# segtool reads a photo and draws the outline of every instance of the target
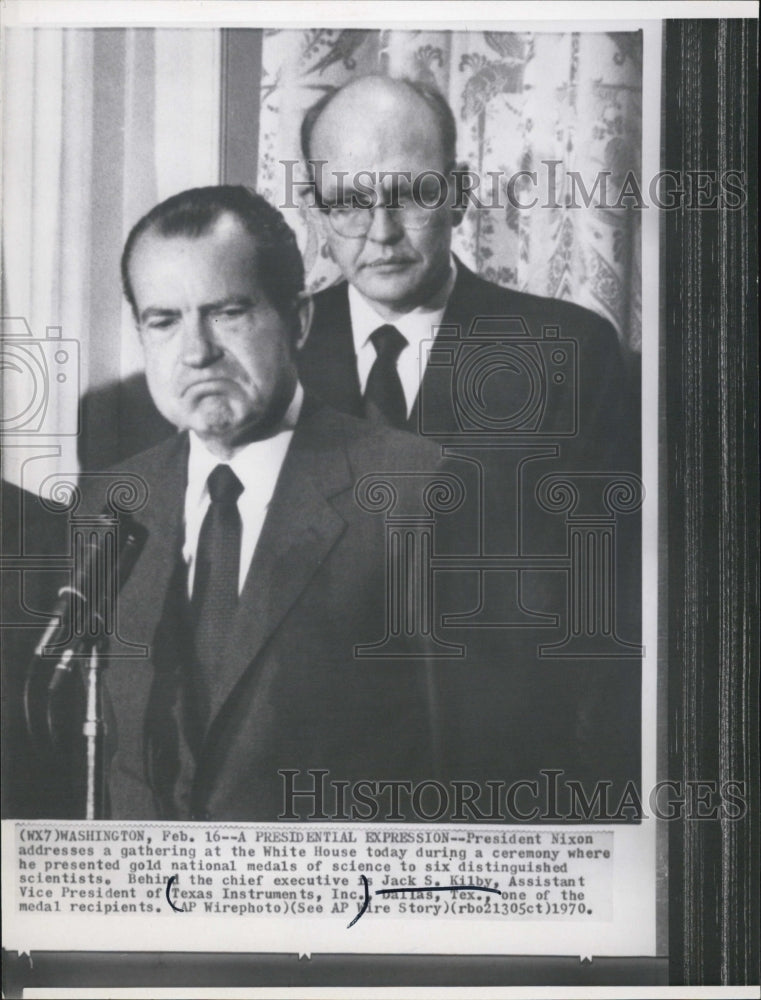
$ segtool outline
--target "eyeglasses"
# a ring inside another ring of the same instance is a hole
[[[367,235],[372,224],[373,214],[378,208],[382,208],[395,225],[409,231],[423,230],[429,223],[435,209],[419,204],[412,200],[399,202],[392,206],[334,205],[336,206],[320,205],[320,211],[326,214],[332,227],[337,234],[347,237],[361,237]]]

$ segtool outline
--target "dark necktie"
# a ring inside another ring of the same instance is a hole
[[[192,677],[194,709],[200,735],[204,732],[208,721],[210,699],[218,666],[226,644],[238,602],[238,584],[242,527],[237,501],[244,488],[228,464],[220,464],[210,473],[207,484],[211,502],[204,519],[199,536],[191,604],[195,623],[194,635],[196,660]]]
[[[392,325],[383,325],[374,331],[370,337],[376,352],[376,359],[370,371],[364,394],[366,414],[370,419],[376,419],[402,429],[407,421],[407,406],[400,378],[396,367],[399,356],[408,342],[401,332]]]

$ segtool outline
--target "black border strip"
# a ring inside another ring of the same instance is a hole
[[[476,955],[471,956],[322,954],[300,959],[294,954],[224,955],[226,954],[34,952],[33,957],[6,952],[4,997],[20,998],[25,987],[146,987],[163,988],[328,987],[501,986],[555,985],[559,986],[662,985],[666,980],[667,960],[650,958],[602,958],[581,962],[580,958]]]
[[[667,21],[665,41],[665,167],[683,171],[743,169],[750,191],[745,210],[683,210],[664,213],[666,251],[664,265],[669,526],[669,717],[670,779],[682,780],[745,781],[749,810],[743,821],[672,822],[670,832],[670,980],[672,984],[751,984],[759,982],[759,932],[758,525],[758,388],[757,203],[758,21],[739,20]]]

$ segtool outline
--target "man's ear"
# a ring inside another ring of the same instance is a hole
[[[138,341],[142,347],[143,344],[143,333],[141,325],[139,320],[133,309],[130,309],[130,315],[131,319]]]
[[[298,298],[296,306],[299,328],[294,344],[295,349],[298,351],[304,346],[311,326],[314,312],[314,304],[312,296],[307,292],[300,292]]]
[[[315,206],[311,209],[315,214],[317,218],[317,230],[319,238],[321,238],[323,245],[327,248],[327,252],[330,259],[334,260],[330,239],[332,232],[332,227],[329,221],[329,215],[327,211],[321,210]]]
[[[468,200],[467,193],[470,189],[470,172],[468,162],[460,161],[455,166],[450,174],[454,188],[451,201],[452,221],[453,228],[459,226],[463,219],[467,208]]]

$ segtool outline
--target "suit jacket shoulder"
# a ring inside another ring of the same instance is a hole
[[[458,275],[443,322],[454,322],[462,316],[471,320],[481,315],[491,318],[498,316],[522,316],[532,332],[541,333],[541,329],[534,331],[535,323],[567,324],[574,333],[587,331],[614,345],[618,345],[618,339],[612,324],[597,312],[575,303],[508,288],[482,278],[458,261]],[[327,354],[334,364],[341,349],[352,344],[347,281],[342,281],[314,295],[315,313],[313,325],[302,355],[304,367],[309,370],[313,364],[328,364]],[[344,327],[348,330],[348,341],[343,332]]]
[[[547,327],[555,328],[549,335],[577,341],[585,355],[585,365],[589,371],[604,371],[608,380],[626,376],[623,355],[616,332],[609,321],[596,312],[571,302],[508,289],[480,277],[458,262],[458,276],[443,319],[443,325],[460,327],[460,337],[467,337],[475,322],[503,317],[520,318],[533,339],[541,339]],[[352,337],[347,282],[341,282],[315,295],[315,314],[311,331],[300,357],[300,369],[306,387],[338,409],[359,416],[363,415]]]
[[[485,317],[506,316],[522,318],[534,337],[541,337],[543,325],[559,326],[559,337],[571,336],[594,337],[597,349],[608,347],[619,352],[618,338],[610,322],[594,311],[575,303],[507,288],[486,280],[458,263],[458,279],[452,294],[445,322],[453,316]]]
[[[136,454],[113,465],[105,471],[115,474],[122,472],[132,474],[166,473],[167,465],[186,461],[188,452],[187,434],[175,432],[169,437]]]
[[[343,413],[327,405],[322,405],[315,417],[319,435],[329,448],[334,447],[341,441],[344,445],[352,471],[357,477],[374,472],[415,472],[434,471],[441,462],[440,447],[433,442],[402,431]]]

